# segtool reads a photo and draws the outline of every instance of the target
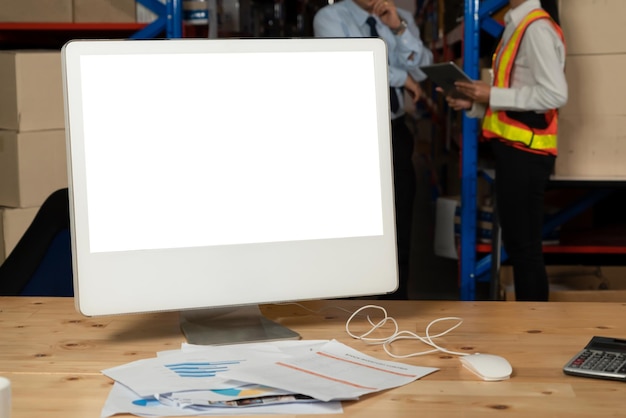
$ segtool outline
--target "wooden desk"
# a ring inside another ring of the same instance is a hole
[[[498,416],[531,418],[564,416],[569,417],[626,416],[626,387],[625,383],[567,376],[562,373],[562,366],[595,335],[626,338],[626,303],[555,303],[425,301],[374,301],[388,309],[389,314],[397,319],[401,328],[422,334],[430,320],[446,316],[460,316],[465,322],[450,334],[438,340],[441,345],[455,351],[494,353],[504,356],[512,363],[514,371],[510,380],[502,382],[483,382],[461,366],[457,357],[440,353],[403,360],[410,364],[437,367],[441,370],[411,384],[381,393],[369,395],[356,402],[344,402],[344,417],[374,418],[413,417],[485,417]],[[75,312],[72,298],[25,298],[0,297],[0,375],[11,378],[13,389],[13,418],[52,417],[98,417],[113,383],[99,371],[138,359],[154,357],[156,352],[179,347],[183,339],[178,327],[178,314],[171,313],[86,318]],[[267,316],[299,332],[306,339],[336,339],[373,356],[390,360],[380,346],[369,346],[346,335],[344,326],[348,313],[332,308],[316,314],[294,305],[262,307]],[[311,301],[304,304],[314,311],[326,307],[341,307],[352,310],[373,301]],[[414,342],[400,342],[394,345],[398,353],[414,352],[425,348]]]

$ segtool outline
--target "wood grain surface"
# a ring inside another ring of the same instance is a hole
[[[379,345],[371,345],[351,337],[346,333],[345,324],[352,311],[371,303],[384,306],[402,330],[409,330],[423,336],[430,321],[444,317],[461,317],[462,325],[436,341],[441,346],[452,351],[492,353],[505,357],[513,365],[513,374],[509,380],[500,382],[484,382],[462,367],[457,356],[439,352],[397,361],[423,366],[438,367],[439,371],[406,386],[366,396],[358,401],[344,403],[344,417],[375,418],[412,417],[567,417],[626,416],[626,383],[568,376],[562,373],[563,365],[595,335],[626,338],[626,303],[551,302],[547,303],[510,302],[407,301],[333,300],[305,302],[301,304],[265,305],[262,310],[266,316],[299,332],[304,339],[335,339],[363,352],[381,359],[392,360]],[[172,312],[87,318],[74,311],[73,298],[0,297],[0,375],[11,379],[13,392],[13,418],[40,417],[98,417],[113,382],[101,373],[103,369],[154,356],[159,351],[179,348],[184,339],[179,329],[178,313]],[[392,345],[393,352],[400,355],[429,349],[418,341],[399,341]],[[353,332],[370,328],[363,317],[351,323]],[[436,333],[452,325],[444,322],[434,326],[430,333]],[[382,329],[375,334],[381,337],[389,334],[391,329]],[[372,310],[373,320],[380,319],[379,311]]]

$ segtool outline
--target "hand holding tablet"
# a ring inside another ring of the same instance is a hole
[[[444,62],[421,67],[420,68],[434,83],[441,87],[446,95],[456,98],[460,98],[469,99],[469,98],[457,90],[454,83],[458,81],[474,82],[464,71],[453,62]]]

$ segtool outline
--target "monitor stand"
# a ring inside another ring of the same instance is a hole
[[[266,318],[262,315],[257,305],[248,306],[182,311],[180,315],[180,327],[188,343],[200,345],[218,345],[269,341],[301,339],[299,334],[281,325]]]

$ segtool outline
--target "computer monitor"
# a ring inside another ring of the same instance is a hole
[[[259,304],[385,294],[397,289],[397,271],[386,47],[380,39],[180,39],[176,40],[105,40],[71,41],[62,48],[68,162],[72,253],[76,308],[86,316],[163,311],[182,311],[185,336],[191,343],[223,343],[263,338],[258,329],[238,335],[245,322],[238,314],[223,315],[211,323],[203,319],[204,313],[252,307],[257,314]],[[297,334],[272,333],[265,339],[297,338]],[[255,317],[253,323],[267,329],[267,321]],[[206,327],[216,327],[200,336],[192,334]]]

